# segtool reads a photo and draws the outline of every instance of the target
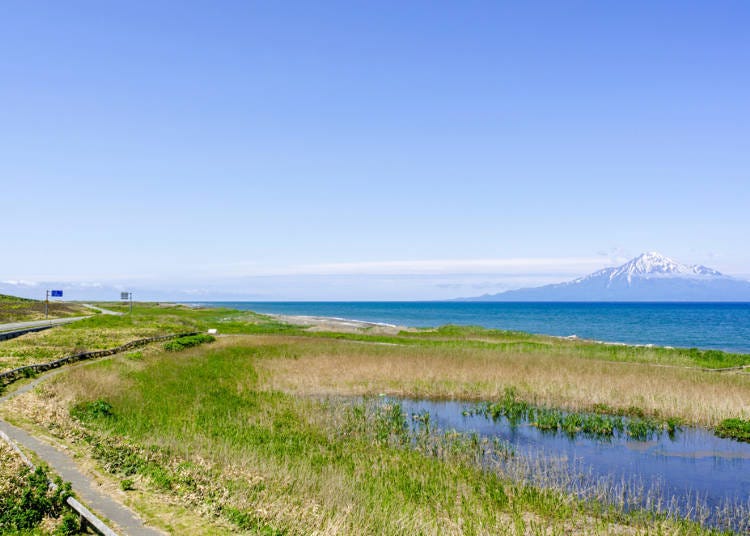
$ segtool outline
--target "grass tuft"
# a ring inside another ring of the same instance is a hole
[[[737,418],[730,418],[722,421],[716,428],[716,434],[721,437],[730,438],[745,442],[750,442],[750,420],[745,420]]]

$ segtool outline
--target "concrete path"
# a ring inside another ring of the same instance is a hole
[[[119,528],[122,534],[137,536],[162,536],[162,532],[144,525],[143,521],[132,511],[97,489],[97,485],[87,476],[78,469],[73,459],[69,454],[34,437],[24,430],[0,419],[0,429],[8,435],[12,440],[26,449],[32,451],[66,481],[71,482],[73,490],[82,503],[98,515],[109,520]],[[41,376],[11,393],[0,397],[0,404],[13,397],[33,389],[41,382],[72,367],[68,368],[55,370]]]
[[[82,319],[89,318],[89,316],[79,316],[77,317],[72,317],[42,320],[19,322],[0,324],[0,332],[20,330],[28,328],[39,327],[44,326],[59,325],[77,321]]]

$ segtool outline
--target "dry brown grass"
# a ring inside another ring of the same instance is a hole
[[[4,295],[0,295],[0,323],[8,323],[26,321],[41,320],[45,319],[45,305],[44,301],[38,300],[31,300]],[[59,318],[75,316],[84,316],[94,314],[91,310],[79,304],[54,301],[50,301],[47,308],[48,318]]]
[[[535,404],[579,410],[591,409],[594,404],[604,404],[620,409],[639,407],[649,414],[679,417],[690,423],[712,426],[727,417],[750,418],[750,376],[741,374],[711,373],[688,368],[666,367],[651,364],[604,361],[558,354],[552,349],[546,354],[516,353],[490,349],[399,346],[332,340],[313,340],[290,337],[269,336],[245,339],[243,344],[261,345],[289,345],[291,358],[263,359],[258,365],[268,388],[304,395],[375,395],[381,393],[397,396],[479,400],[500,398],[507,387],[515,387],[522,397]]]
[[[451,396],[457,398],[486,398],[502,394],[504,386],[514,385],[530,395],[557,400],[554,388],[542,389],[544,379],[558,378],[561,393],[567,393],[570,399],[585,400],[585,396],[573,397],[576,387],[575,377],[589,371],[582,381],[601,382],[603,378],[624,371],[643,371],[643,366],[552,356],[519,355],[487,350],[391,346],[353,341],[311,340],[304,337],[254,336],[254,337],[224,336],[209,347],[212,351],[237,345],[259,348],[258,358],[253,362],[263,370],[262,388],[282,388],[299,394],[361,394],[386,392],[408,396]],[[316,471],[304,465],[260,457],[249,450],[231,450],[214,438],[210,445],[213,456],[210,461],[196,457],[202,445],[194,444],[195,451],[178,455],[168,465],[177,469],[184,460],[194,463],[191,477],[205,480],[207,474],[217,477],[217,485],[223,488],[221,500],[242,510],[255,511],[264,519],[287,529],[289,534],[353,534],[352,527],[366,526],[366,512],[353,506],[351,481],[335,470]],[[157,348],[149,349],[144,360],[118,356],[105,362],[83,364],[51,380],[42,387],[10,401],[4,412],[23,416],[80,454],[79,461],[106,484],[102,487],[119,499],[127,502],[173,534],[184,533],[188,523],[196,521],[195,534],[222,534],[236,531],[202,505],[201,497],[165,493],[150,488],[136,478],[136,491],[127,494],[117,489],[118,479],[94,468],[89,446],[79,439],[84,430],[67,412],[75,400],[109,398],[130,388],[129,372],[149,365],[149,353],[160,353]],[[576,516],[574,519],[545,519],[533,513],[497,511],[496,526],[477,534],[638,534],[660,529],[664,534],[674,533],[669,523],[650,525],[648,531],[587,516]],[[464,534],[463,519],[411,510],[407,516],[400,510],[403,534]],[[192,356],[212,356],[200,347],[168,358],[184,360]],[[708,376],[691,371],[668,369],[666,373],[692,372],[694,383]],[[263,482],[262,490],[249,494],[236,491],[254,488],[254,483]],[[613,385],[601,392],[611,397],[620,387]]]
[[[15,481],[20,473],[24,465],[20,457],[4,440],[0,439],[0,497],[4,497],[16,492],[17,485]]]
[[[236,452],[227,452],[225,456],[209,461],[196,455],[173,459],[170,465],[181,468],[187,460],[193,465],[191,478],[201,481],[209,474],[214,486],[220,488],[221,502],[242,509],[253,511],[272,523],[284,527],[289,534],[302,535],[312,534],[322,536],[352,534],[353,528],[365,525],[367,513],[360,508],[353,508],[354,494],[350,482],[335,470],[321,472],[302,467],[260,458],[247,451],[239,458]],[[244,533],[221,518],[195,494],[177,495],[153,489],[139,477],[135,477],[135,491],[125,492],[119,489],[119,480],[100,468],[83,441],[84,428],[68,414],[68,406],[86,391],[86,386],[99,383],[96,391],[125,388],[126,383],[112,383],[112,369],[81,366],[37,389],[9,401],[3,411],[20,417],[48,441],[75,452],[79,468],[98,482],[100,490],[116,500],[132,507],[153,524],[173,534],[215,535],[219,534]],[[599,519],[592,516],[579,515],[572,519],[549,519],[527,511],[512,513],[497,511],[495,525],[484,530],[474,528],[468,533],[488,535],[527,536],[573,534],[612,535],[636,535],[649,533],[641,528]],[[466,520],[417,510],[399,520],[402,534],[447,535],[461,535],[466,533]],[[252,495],[233,492],[237,482],[243,482],[241,488],[252,489],[259,485]],[[116,357],[118,375],[134,366]],[[667,521],[654,523],[651,528],[662,527],[667,535],[675,527]],[[325,504],[310,499],[310,495],[321,494]],[[4,453],[0,448],[0,460]]]

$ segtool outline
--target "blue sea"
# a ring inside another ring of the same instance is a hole
[[[432,327],[447,324],[470,325],[559,336],[575,335],[582,338],[613,342],[721,350],[740,353],[750,353],[750,303],[540,303],[410,302],[208,302],[204,305],[219,305],[262,313],[335,317],[416,327]]]

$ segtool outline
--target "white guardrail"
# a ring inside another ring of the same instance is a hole
[[[103,536],[120,536],[109,527],[99,518],[73,497],[68,497],[66,502],[80,517],[83,525],[84,523],[92,528],[99,534]],[[0,437],[19,455],[23,462],[33,470],[36,468],[31,461],[7,434],[0,430]],[[52,481],[48,481],[48,484],[51,489],[55,489],[56,485]]]

